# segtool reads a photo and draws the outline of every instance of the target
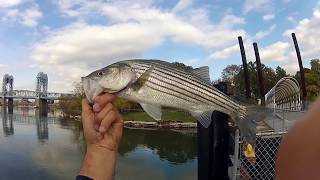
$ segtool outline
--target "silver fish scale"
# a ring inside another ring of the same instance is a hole
[[[144,102],[155,103],[160,105],[190,110],[190,108],[194,109],[201,108],[201,110],[211,110],[213,109],[222,111],[232,116],[236,114],[241,117],[245,117],[245,108],[217,90],[212,86],[206,84],[205,82],[189,73],[175,68],[169,63],[162,63],[162,61],[157,61],[149,60],[145,61],[135,60],[124,61],[129,64],[137,74],[137,78],[153,65],[154,68],[148,80],[135,96],[139,96],[131,100],[140,100],[144,99]],[[157,102],[154,102],[155,98]]]
[[[196,83],[196,87],[198,87],[197,91],[202,91],[200,92],[206,93],[207,96],[210,96],[213,98],[217,98],[215,96],[219,97],[230,104],[231,104],[236,107],[240,105],[234,101],[229,97],[225,95],[221,92],[213,87],[212,85],[208,85],[208,84],[198,77],[188,72],[180,70],[174,67],[172,67],[173,65],[167,62],[158,61],[150,60],[144,60],[143,63],[139,62],[136,64],[136,68],[138,68],[145,67],[146,69],[150,68],[152,66],[153,66],[157,69],[168,74],[170,74],[171,75],[166,78],[175,77],[179,79],[179,83],[184,82],[186,82],[186,84],[191,85]],[[194,86],[192,87],[188,86],[191,88],[194,88]],[[147,64],[147,68],[146,67],[146,63]],[[158,70],[157,73],[159,72]],[[211,95],[216,95],[214,96]]]

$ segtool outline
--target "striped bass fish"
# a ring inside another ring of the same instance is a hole
[[[156,120],[161,120],[161,106],[183,109],[187,111],[199,121],[206,128],[210,125],[211,121],[212,111],[218,111],[223,112],[229,115],[232,120],[237,123],[247,117],[247,110],[246,106],[240,104],[211,85],[209,74],[209,67],[202,67],[189,70],[179,67],[175,64],[159,60],[148,60],[137,59],[133,60],[126,60],[117,62],[106,67],[93,72],[87,76],[82,78],[83,87],[88,101],[92,103],[94,98],[101,93],[105,92],[114,94],[125,99],[138,102],[146,113]]]

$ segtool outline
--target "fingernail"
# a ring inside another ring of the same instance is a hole
[[[99,132],[104,133],[106,130],[107,129],[103,126],[100,126],[99,131]]]
[[[99,131],[99,125],[95,124],[97,125],[94,126],[96,131]]]
[[[100,105],[98,104],[94,104],[93,106],[93,110],[96,112],[100,111]]]

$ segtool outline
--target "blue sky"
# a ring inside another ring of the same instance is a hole
[[[308,67],[310,59],[319,58],[320,47],[317,43],[320,39],[320,2],[316,0],[301,1],[297,0],[173,0],[43,0],[0,0],[0,74],[8,73],[14,75],[15,80],[14,89],[35,89],[35,78],[37,73],[43,71],[49,75],[49,91],[67,92],[72,90],[74,82],[80,81],[80,77],[85,75],[92,71],[122,59],[141,58],[150,58],[181,62],[197,67],[206,65],[210,66],[210,75],[212,80],[218,79],[223,68],[230,64],[241,64],[241,59],[236,36],[243,36],[248,60],[254,60],[252,42],[258,42],[262,62],[272,67],[280,66],[293,74],[298,68],[290,33],[295,32],[299,42],[305,66]]]

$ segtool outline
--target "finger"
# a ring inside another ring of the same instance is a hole
[[[87,99],[83,99],[82,102],[82,119],[83,125],[85,129],[92,129],[94,125],[94,117],[91,106],[90,106],[88,101]]]
[[[101,122],[108,113],[110,111],[114,108],[113,107],[112,103],[107,103],[109,104],[106,104],[102,110],[98,113],[96,114],[95,118],[95,122],[96,124],[100,124]]]
[[[95,97],[94,101],[93,110],[96,112],[102,111],[100,110],[108,103],[114,100],[116,96],[112,94],[107,93],[103,93],[105,94],[100,95],[96,97]]]
[[[99,132],[102,133],[106,132],[109,128],[113,122],[116,122],[118,118],[119,118],[117,113],[115,112],[117,111],[110,111],[104,118],[101,123],[99,128]]]
[[[121,139],[123,130],[123,126],[124,124],[122,119],[120,115],[120,119],[119,117],[118,120],[111,125],[112,127],[113,133],[115,138],[118,143],[119,143],[120,139]]]

